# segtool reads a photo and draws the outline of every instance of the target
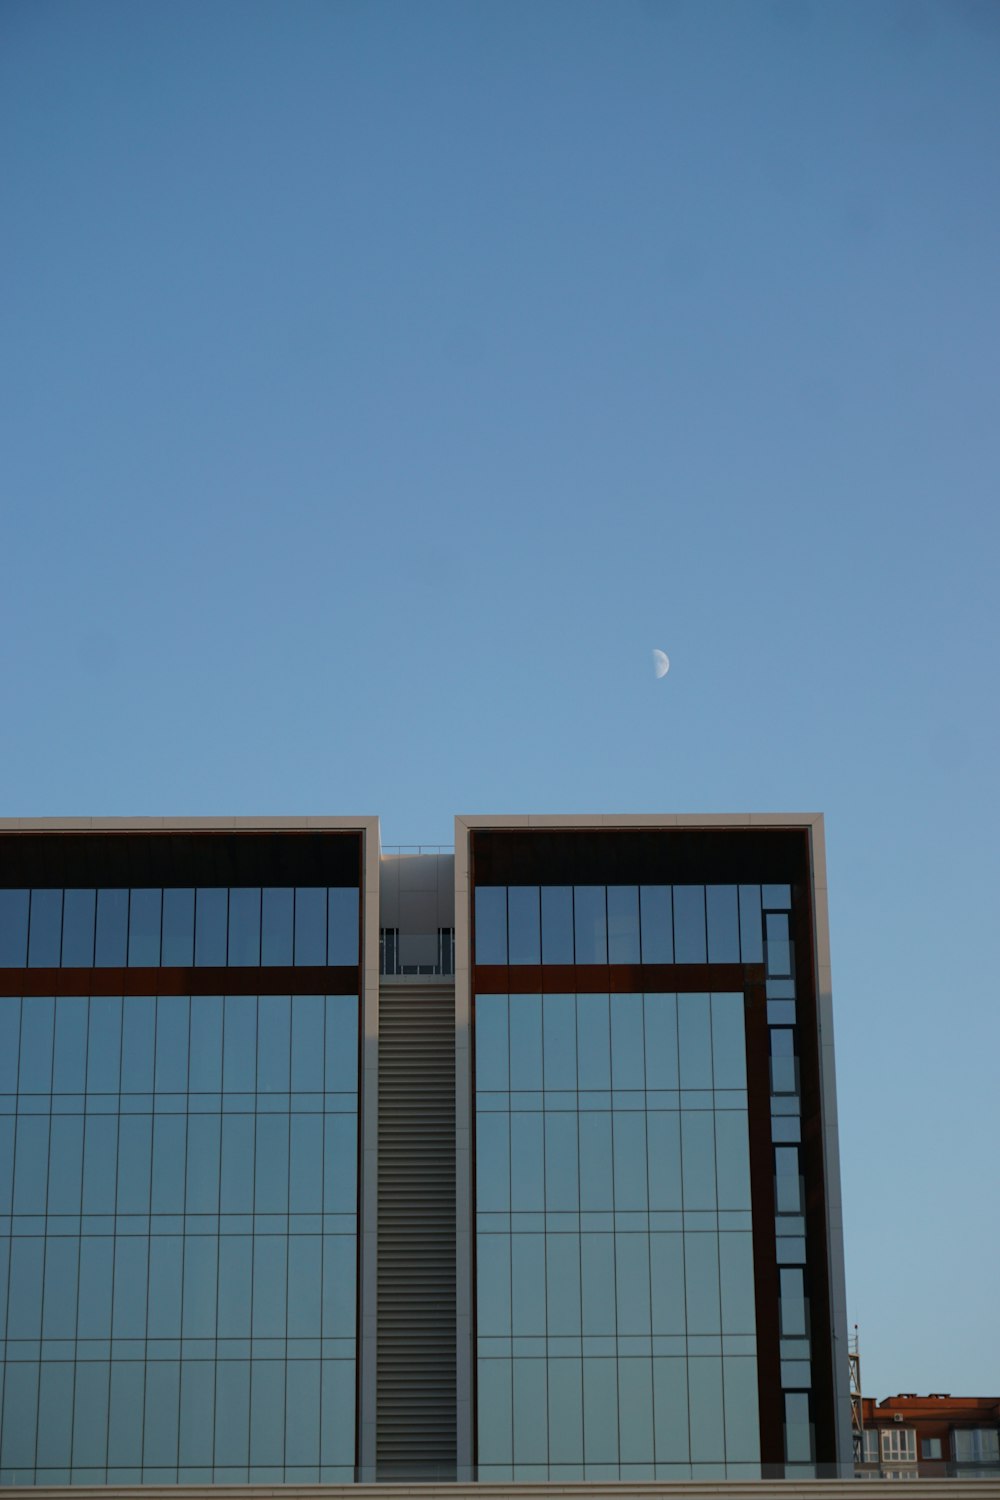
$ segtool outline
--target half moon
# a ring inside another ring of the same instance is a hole
[[[655,677],[659,679],[665,676],[669,670],[670,664],[668,656],[662,650],[654,649],[652,653]]]

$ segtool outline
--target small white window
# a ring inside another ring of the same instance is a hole
[[[881,1428],[882,1452],[883,1463],[903,1463],[916,1461],[916,1430],[897,1427]]]
[[[864,1463],[879,1463],[879,1434],[877,1429],[867,1429],[863,1431],[862,1458]]]
[[[942,1456],[942,1447],[940,1438],[925,1438],[921,1440],[921,1455],[924,1460],[939,1460]]]

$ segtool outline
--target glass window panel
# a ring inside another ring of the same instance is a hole
[[[689,1416],[692,1463],[721,1463],[725,1458],[722,1387],[722,1360],[715,1358],[698,1357],[688,1360]]]
[[[644,1011],[646,1086],[647,1090],[675,1090],[679,1087],[677,1047],[677,995],[652,993],[645,996]]]
[[[10,1242],[10,1258],[7,1327],[8,1339],[36,1339],[40,1337],[42,1318],[42,1301],[45,1241],[40,1237],[14,1236]]]
[[[291,1089],[297,1092],[321,1092],[324,1086],[324,997],[317,995],[292,996],[291,1063]]]
[[[617,1233],[615,1240],[617,1299],[617,1329],[619,1338],[629,1336],[649,1336],[651,1331],[649,1240],[645,1233]]]
[[[326,997],[326,1087],[328,1091],[356,1093],[358,1089],[359,1069],[358,1036],[358,996],[337,995]]]
[[[225,996],[223,1047],[223,1089],[227,1092],[253,1092],[256,1088],[257,1024],[257,996]]]
[[[181,1115],[159,1115],[154,1119],[152,1173],[151,1208],[152,1213],[182,1213],[184,1208],[185,1151],[187,1118]],[[89,1120],[87,1134],[89,1150],[90,1125]]]
[[[682,1335],[686,1328],[686,1319],[683,1236],[679,1233],[665,1233],[653,1232],[649,1240],[651,1298],[651,1326],[653,1334],[663,1336]]]
[[[580,1464],[583,1452],[582,1365],[580,1359],[550,1358],[548,1364],[549,1460],[554,1464]]]
[[[212,1214],[219,1212],[219,1188],[221,1115],[193,1114],[189,1116],[186,1181],[186,1212],[198,1214]]]
[[[111,1310],[114,1240],[110,1237],[85,1236],[80,1241],[78,1319],[77,1336],[82,1339],[108,1339],[111,1333]]]
[[[19,1079],[18,1086],[21,1093],[49,1093],[51,1088],[53,1057],[54,1007],[53,998],[30,996],[22,1000]]]
[[[110,1405],[108,1441],[108,1465],[141,1467],[143,1447],[143,1415],[145,1376],[144,1364],[138,1361],[115,1361],[111,1367]]]
[[[115,1207],[116,1214],[148,1214],[150,1210],[150,1173],[153,1154],[153,1118],[149,1115],[119,1115],[118,1120],[118,1191]]]
[[[711,1232],[686,1232],[684,1236],[685,1244],[685,1269],[687,1328],[689,1335],[718,1334],[721,1330],[718,1246],[718,1236]]]
[[[250,1324],[252,1293],[252,1257],[253,1241],[250,1235],[222,1235],[219,1240],[218,1315],[218,1338],[249,1338]]]
[[[155,1086],[157,1092],[183,1092],[187,1091],[190,1023],[190,1000],[188,996],[167,995],[157,998]]]
[[[178,1235],[153,1235],[150,1241],[148,1315],[148,1334],[149,1338],[176,1339],[181,1336],[182,1271],[183,1238]]]
[[[45,1214],[49,1146],[49,1116],[22,1115],[18,1121],[16,1136],[16,1154],[13,1201],[13,1214]]]
[[[612,994],[610,1003],[612,1062],[612,1085],[615,1090],[643,1090],[645,1082],[643,996],[637,993]]]
[[[673,887],[675,962],[680,963],[706,963],[705,888],[700,885],[678,886]]]
[[[614,1208],[611,1113],[584,1111],[578,1115],[579,1144],[581,1169],[580,1174],[581,1209],[585,1212],[611,1212]]]
[[[215,1418],[215,1465],[220,1466],[247,1466],[249,1454],[250,1388],[250,1362],[246,1360],[220,1360],[216,1366]]]
[[[624,1357],[619,1360],[618,1380],[619,1390],[620,1458],[622,1463],[652,1463],[654,1458],[653,1434],[652,1381],[652,1361],[647,1358]]]
[[[130,896],[129,919],[128,964],[134,967],[154,967],[160,965],[160,951],[162,904],[162,893],[160,889],[143,888],[132,890]]]
[[[194,951],[194,924],[195,894],[192,888],[168,888],[163,891],[161,961],[164,966],[188,967],[192,964]]]
[[[118,1122],[116,1115],[90,1115],[86,1121],[84,1144],[83,1201],[82,1210],[84,1214],[114,1214],[116,1201],[116,1157]]]
[[[647,1208],[646,1115],[640,1111],[615,1111],[613,1118],[615,1208],[618,1211],[641,1211]]]
[[[328,939],[328,964],[333,965],[357,965],[359,944],[359,892],[356,888],[341,887],[328,889],[329,926]]]
[[[657,1464],[674,1463],[687,1464],[690,1455],[688,1417],[687,1362],[681,1358],[653,1358],[655,1450]]]
[[[579,1210],[579,1183],[577,1117],[576,1112],[548,1112],[545,1117],[545,1188],[546,1206],[549,1212],[566,1212]]]
[[[544,1081],[546,1090],[575,1090],[577,1074],[575,996],[567,994],[546,995],[542,1004],[543,1025]]]
[[[756,885],[740,885],[739,890],[739,900],[741,955],[742,963],[761,963],[763,959],[762,925],[760,887]]]
[[[714,1085],[715,1089],[746,1089],[746,1057],[744,1001],[741,993],[716,993],[711,996],[712,1046]]]
[[[187,1235],[184,1244],[183,1318],[182,1332],[185,1338],[209,1339],[216,1337],[216,1303],[218,1279],[218,1239],[213,1235]]]
[[[672,898],[671,887],[666,885],[640,886],[641,952],[643,964],[672,963],[674,959]]]
[[[75,1468],[103,1468],[106,1461],[107,1427],[110,1365],[105,1361],[79,1361],[76,1366],[73,1431],[73,1464]]]
[[[576,1234],[550,1233],[546,1236],[547,1330],[549,1337],[580,1336],[581,1330],[580,1240]]]
[[[715,1118],[718,1207],[722,1210],[749,1210],[751,1206],[747,1115],[745,1111],[717,1111]]]
[[[607,964],[607,925],[606,888],[602,886],[574,886],[575,964]]]
[[[357,1211],[357,1117],[353,1114],[327,1115],[325,1119],[324,1182],[324,1211],[328,1213],[353,1213]]]
[[[322,1236],[314,1235],[291,1235],[288,1240],[288,1309],[288,1338],[315,1338],[321,1326],[322,1308]]]
[[[227,964],[228,889],[224,888],[197,888],[196,894],[195,965],[219,967]]]
[[[685,1110],[681,1116],[682,1166],[683,1174],[684,1206],[686,1211],[715,1211],[717,1204],[715,1158],[715,1117],[712,1111]]]
[[[508,907],[508,961],[512,964],[540,964],[541,957],[539,888],[535,886],[510,886],[507,891]]]
[[[154,1077],[155,1023],[155,1000],[142,996],[124,997],[122,1024],[122,1057],[121,1090],[126,1093],[152,1093]]]
[[[587,1464],[618,1465],[618,1442],[619,1420],[617,1380],[617,1360],[609,1358],[591,1358],[583,1360],[584,1393],[584,1457]]]
[[[479,1212],[510,1212],[510,1135],[508,1114],[480,1113],[477,1118],[476,1151],[476,1184],[477,1208]]]
[[[758,1386],[756,1359],[745,1358],[723,1358],[726,1458],[728,1463],[739,1462],[758,1463],[760,1458],[759,1436]]]
[[[475,892],[476,925],[475,930],[475,959],[478,964],[505,964],[507,960],[507,887],[497,886],[477,886]]]
[[[543,1088],[542,1065],[542,1036],[541,997],[537,995],[511,995],[509,1002],[510,1051],[510,1088],[517,1091],[537,1091]]]
[[[214,1362],[187,1360],[181,1366],[179,1445],[179,1460],[181,1465],[211,1466],[213,1453],[215,1384],[215,1367]]]
[[[340,1465],[340,1472],[333,1477],[348,1483],[352,1478],[355,1452],[355,1365],[353,1360],[323,1360],[321,1374],[321,1465]],[[321,1477],[330,1471],[321,1467]]]
[[[789,937],[788,916],[783,913],[778,914],[768,913],[765,918],[767,949],[767,975],[787,975],[791,973],[791,951]]]
[[[222,997],[217,995],[191,997],[190,1018],[190,1050],[188,1087],[193,1092],[218,1093],[222,1087]]]
[[[94,963],[96,900],[96,891],[92,889],[67,889],[64,895],[62,946],[62,966],[91,968]]]
[[[97,896],[95,963],[96,967],[125,967],[127,954],[129,893],[127,889],[98,889]]]
[[[791,886],[786,884],[771,884],[762,886],[762,898],[763,906],[767,909],[789,910],[791,906]]]
[[[68,1468],[71,1460],[74,1366],[68,1362],[43,1361],[40,1369],[37,1462],[39,1468]]]
[[[292,888],[264,888],[262,894],[262,932],[261,961],[264,966],[291,966],[293,959],[293,939],[294,893]]]
[[[809,1398],[807,1394],[791,1394],[785,1394],[785,1433],[786,1459],[790,1462],[810,1462],[812,1458],[812,1437],[809,1412]]]
[[[543,1117],[540,1112],[526,1112],[514,1111],[510,1118],[511,1140],[511,1211],[516,1212],[540,1212],[545,1210],[545,1169]]]
[[[782,1337],[808,1336],[808,1332],[804,1286],[804,1276],[801,1269],[783,1268],[779,1271],[780,1281],[780,1324]]]
[[[508,1070],[508,1000],[506,995],[479,995],[475,1001],[475,1086],[482,1091],[505,1092],[510,1086],[510,1074]]]
[[[476,1269],[477,1291],[477,1329],[479,1337],[509,1337],[511,1333],[511,1238],[505,1234],[479,1234],[477,1238],[477,1260]]]
[[[21,1001],[19,997],[0,997],[0,1094],[14,1094],[17,1090],[17,1084],[20,1042]]]
[[[7,1216],[11,1211],[13,1184],[15,1119],[11,1116],[0,1117],[0,1215]],[[0,1321],[6,1306],[5,1294],[0,1291]],[[0,1235],[0,1245],[4,1241]]]
[[[258,967],[261,960],[261,888],[236,887],[229,890],[228,937],[228,964],[232,967]]]
[[[711,885],[706,887],[707,922],[708,928],[708,959],[710,963],[740,963],[738,894],[736,885]]]
[[[514,1234],[511,1238],[512,1270],[512,1329],[514,1336],[544,1336],[546,1331],[545,1298],[545,1236],[541,1234]]]
[[[77,1290],[79,1263],[79,1240],[77,1236],[59,1236],[51,1235],[47,1238],[45,1252],[45,1270],[42,1338],[69,1340],[75,1339],[77,1319]]]
[[[639,920],[639,890],[637,886],[618,886],[612,885],[607,888],[608,956],[610,963],[638,963],[640,959]]]
[[[146,1368],[144,1443],[144,1463],[146,1467],[155,1466],[174,1467],[177,1463],[179,1425],[180,1361],[150,1361]]]
[[[93,996],[90,1001],[89,1014],[89,1036],[87,1052],[87,1089],[89,1093],[118,1093],[120,1085],[120,1060],[122,1037],[122,1001],[120,997],[108,996]]]
[[[290,1085],[291,1007],[290,996],[260,996],[258,1012],[258,1091],[264,1093],[273,1092],[288,1093]]]
[[[293,1113],[290,1120],[289,1213],[317,1213],[323,1210],[323,1128],[321,1115]]]
[[[616,1295],[614,1249],[614,1239],[611,1234],[587,1233],[581,1236],[581,1263],[583,1330],[585,1336],[614,1336],[616,1331],[615,1320]]]
[[[286,1326],[286,1311],[287,1237],[280,1235],[256,1235],[254,1240],[252,1334],[254,1338],[284,1338]]]
[[[511,1361],[498,1359],[479,1359],[477,1368],[478,1456],[480,1465],[511,1464],[513,1453],[512,1370]]]
[[[84,1120],[82,1116],[57,1116],[52,1117],[50,1166],[48,1188],[48,1212],[54,1214],[73,1214],[81,1212]]]
[[[689,1090],[709,1090],[713,1084],[710,1008],[709,996],[705,994],[681,994],[677,996],[680,1087]]]
[[[29,1480],[33,1472],[35,1460],[39,1366],[37,1362],[16,1363],[12,1361],[7,1365],[4,1395],[2,1437],[3,1466],[6,1471],[13,1474],[15,1483],[22,1478]]]
[[[255,1191],[254,1208],[256,1213],[288,1213],[289,1116],[262,1114],[256,1118]]]
[[[680,1133],[680,1112],[651,1111],[645,1116],[648,1142],[649,1206],[652,1211],[679,1211],[682,1207]]]
[[[611,1037],[609,1007],[609,996],[605,994],[579,994],[576,999],[578,1034],[578,1087],[586,1091],[605,1091],[611,1089]]]
[[[546,886],[541,889],[542,958],[543,964],[572,964],[574,960],[573,925],[573,894],[571,886]]]
[[[85,1068],[87,1051],[88,1001],[86,997],[58,997],[55,1007],[55,1044],[52,1088],[54,1093],[83,1093],[85,1085]]]
[[[318,1466],[320,1451],[320,1364],[318,1360],[296,1360],[288,1360],[286,1368],[286,1432],[285,1463],[289,1468],[299,1466]]]
[[[285,1361],[253,1360],[251,1367],[250,1463],[260,1465],[284,1466]]]
[[[729,1334],[751,1334],[755,1332],[755,1301],[752,1236],[747,1232],[727,1232],[719,1235],[720,1273],[723,1332]]]
[[[323,1248],[323,1294],[322,1337],[327,1338],[351,1338],[355,1336],[357,1319],[356,1284],[357,1245],[354,1235],[324,1235]]]
[[[513,1359],[513,1372],[514,1463],[530,1463],[545,1464],[547,1460],[547,1389],[545,1361],[538,1359]]]
[[[63,891],[59,889],[33,889],[31,895],[28,953],[28,967],[58,967],[60,963]]]
[[[294,964],[299,965],[321,966],[326,965],[327,893],[325,888],[311,887],[299,887],[295,894],[295,933]]]
[[[28,890],[0,889],[0,967],[24,967],[26,963],[28,930],[29,894]]]
[[[146,1309],[148,1270],[148,1239],[138,1236],[119,1236],[115,1242],[112,1335],[119,1339],[144,1339],[146,1330]],[[126,1463],[135,1461],[123,1458],[114,1462]]]

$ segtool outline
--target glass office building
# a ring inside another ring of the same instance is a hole
[[[821,819],[650,819],[457,819],[455,850],[383,851],[376,819],[0,826],[0,1477],[2,1485],[274,1484],[386,1479],[517,1481],[679,1480],[850,1473],[850,1421],[837,1382],[844,1319]]]

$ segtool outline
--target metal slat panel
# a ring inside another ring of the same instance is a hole
[[[454,988],[445,982],[440,986],[391,984],[381,987],[379,1022],[378,1320],[376,1453],[379,1475],[400,1478],[454,1474],[456,1461],[455,1080]]]

